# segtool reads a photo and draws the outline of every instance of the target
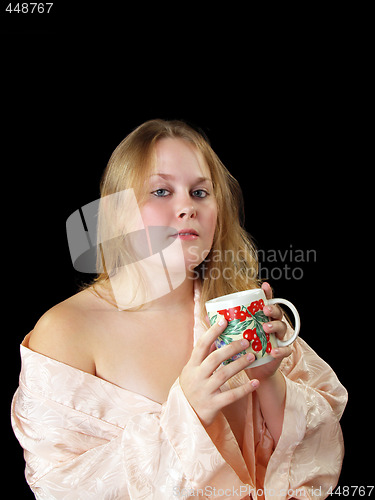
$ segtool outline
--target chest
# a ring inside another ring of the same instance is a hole
[[[162,321],[160,317],[141,318],[137,313],[127,313],[135,315],[122,322],[113,322],[106,325],[106,331],[96,332],[95,349],[95,355],[96,375],[123,388],[143,395],[157,402],[162,403],[166,400],[171,387],[180,374],[182,369],[190,358],[193,346],[193,318],[189,318],[187,322],[177,318]]]

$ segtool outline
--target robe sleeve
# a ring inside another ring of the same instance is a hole
[[[275,450],[271,449],[271,438],[265,426],[256,451],[259,461],[267,463],[264,478],[265,497],[274,500],[283,500],[291,498],[304,499],[308,498],[316,500],[326,498],[328,489],[336,486],[340,475],[344,452],[343,438],[339,422],[347,401],[347,391],[341,384],[334,372],[300,337],[293,345],[293,354],[280,366],[286,382],[286,400],[282,433]]]
[[[211,498],[216,498],[215,491],[244,491],[248,489],[238,475],[218,451],[185,397],[177,379],[170,391],[168,399],[162,406],[152,402],[149,409],[142,408],[139,413],[135,410],[123,427],[109,421],[104,409],[94,414],[89,412],[91,392],[87,392],[86,401],[79,400],[74,408],[61,403],[62,399],[52,400],[44,394],[37,394],[21,382],[12,404],[12,422],[15,433],[25,451],[26,469],[26,478],[37,499],[43,500],[62,499],[80,500],[91,499],[150,499],[157,500],[190,498],[194,491],[208,492]],[[229,425],[222,421],[222,434],[230,433]],[[249,479],[246,469],[239,473],[245,482]],[[239,498],[237,493],[224,498]],[[56,387],[56,392],[61,391],[61,387]]]

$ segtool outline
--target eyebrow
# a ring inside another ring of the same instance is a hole
[[[175,180],[176,178],[176,176],[170,174],[162,173],[157,173],[155,174],[151,174],[150,177],[157,176],[162,177],[163,179],[170,180],[168,179]],[[214,182],[209,178],[205,177],[204,177],[199,177],[195,179],[194,184],[199,183],[204,181],[208,181],[212,183]]]

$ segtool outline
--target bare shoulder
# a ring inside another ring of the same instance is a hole
[[[28,346],[30,349],[84,371],[95,374],[95,367],[94,358],[92,352],[89,332],[93,319],[90,313],[90,299],[85,290],[56,305],[47,311],[39,320],[32,331],[28,340]]]

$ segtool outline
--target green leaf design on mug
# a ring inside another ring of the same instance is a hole
[[[211,318],[209,317],[210,324],[212,327],[215,323],[217,319],[218,314],[217,316],[217,314],[213,315]]]
[[[267,340],[266,335],[263,329],[262,323],[264,323],[268,321],[268,317],[264,314],[262,310],[260,310],[251,315],[250,311],[246,308],[245,308],[247,311],[251,316],[254,322],[252,326],[256,328],[256,332],[260,340],[262,347],[262,357],[265,354],[267,346]]]
[[[222,345],[229,345],[234,339],[231,337],[238,335],[242,335],[243,332],[249,328],[253,329],[255,328],[258,337],[261,343],[262,347],[261,355],[264,356],[267,348],[267,338],[262,325],[269,320],[262,310],[259,310],[253,314],[245,306],[241,306],[241,311],[248,311],[249,319],[244,320],[236,319],[230,320],[227,327],[224,331],[218,338]],[[209,318],[211,326],[215,323],[218,315],[216,314]]]

